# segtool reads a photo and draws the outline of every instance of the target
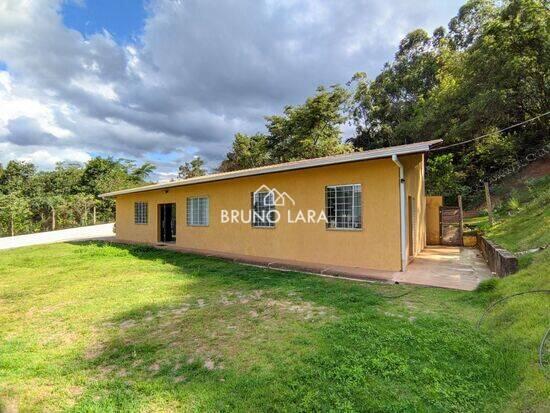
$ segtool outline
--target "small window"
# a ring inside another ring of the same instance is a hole
[[[134,220],[135,224],[147,224],[148,222],[148,203],[144,202],[135,202],[134,207]]]
[[[192,198],[187,198],[187,226],[209,226],[209,199],[206,197],[194,197]]]
[[[276,218],[275,213],[274,196],[273,192],[265,191],[267,192],[256,192],[252,193],[252,227],[274,227]]]
[[[334,229],[362,229],[361,187],[361,184],[349,184],[351,185],[329,186],[326,187],[326,204],[327,228]]]

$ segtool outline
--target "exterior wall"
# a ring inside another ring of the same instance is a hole
[[[372,160],[241,178],[117,196],[116,201],[116,233],[118,239],[152,243],[158,242],[158,203],[176,203],[177,228],[176,245],[185,248],[214,251],[285,260],[291,260],[338,266],[346,266],[396,271],[400,270],[400,234],[398,169],[391,159]],[[294,217],[298,209],[324,211],[325,201],[325,185],[362,184],[362,230],[327,230],[324,222],[314,223],[288,223],[286,219],[289,209]],[[248,213],[251,201],[251,194],[263,184],[289,194],[296,202],[295,206],[276,207],[283,218],[274,228],[253,228],[250,223],[221,223],[221,210],[241,209]],[[408,192],[416,194],[418,206],[418,228],[424,227],[423,165],[421,154],[399,157],[407,167]],[[186,224],[186,197],[206,195],[209,199],[209,227],[191,227]],[[147,225],[134,225],[134,202],[149,202],[149,220]],[[418,248],[425,243],[425,231],[420,230],[418,234]]]
[[[406,215],[407,219],[407,251],[409,251],[409,247],[410,233],[409,235],[410,224],[409,220],[411,215],[409,209],[409,197],[413,197],[416,213],[412,218],[414,220],[413,227],[414,231],[413,236],[413,244],[414,246],[413,257],[425,248],[426,244],[426,203],[424,183],[424,158],[423,154],[417,154],[404,157],[399,157],[405,169],[405,188],[407,199],[407,211]]]
[[[440,220],[439,209],[443,204],[443,200],[442,196],[427,196],[426,199],[427,208],[426,209],[426,220],[427,242],[428,245],[440,245]]]

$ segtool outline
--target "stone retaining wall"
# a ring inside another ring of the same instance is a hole
[[[518,259],[511,253],[497,244],[483,237],[478,235],[478,240],[477,244],[480,249],[492,272],[496,274],[499,277],[504,277],[518,271]]]

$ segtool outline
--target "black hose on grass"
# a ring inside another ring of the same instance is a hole
[[[494,302],[486,308],[485,312],[482,315],[479,320],[477,324],[477,328],[479,328],[480,327],[482,322],[485,317],[496,305],[500,303],[508,300],[514,297],[515,297],[527,294],[536,293],[550,293],[550,290],[546,289],[542,290],[531,290],[513,294],[502,298]]]
[[[400,298],[409,294],[413,292],[417,288],[413,288],[409,290],[401,294],[400,294],[393,296],[389,296],[383,295],[375,291],[374,290],[374,294],[382,298],[389,299],[395,299]]]
[[[539,367],[542,369],[543,373],[544,374],[548,376],[546,372],[545,373],[544,365],[543,354],[544,346],[546,341],[549,336],[550,331],[550,327],[546,332],[540,344],[539,349]]]
[[[485,311],[480,318],[477,324],[477,328],[479,329],[483,320],[488,313],[498,304],[518,296],[535,293],[550,293],[550,290],[545,289],[543,290],[531,290],[513,294],[502,298],[494,302],[487,307]],[[549,336],[550,330],[549,328],[543,337],[539,347],[539,366],[545,375],[546,374],[544,369],[543,352],[545,343]]]

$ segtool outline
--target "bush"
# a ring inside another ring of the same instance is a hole
[[[484,293],[494,291],[496,288],[498,283],[498,279],[496,278],[490,278],[490,279],[482,281],[478,286],[476,289],[476,292]]]

